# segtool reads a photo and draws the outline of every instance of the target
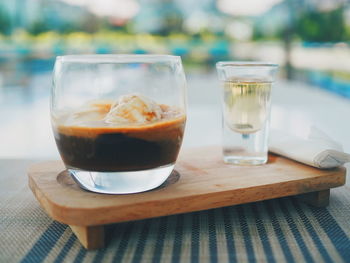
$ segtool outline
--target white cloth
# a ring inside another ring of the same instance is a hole
[[[344,153],[342,146],[333,140],[323,132],[316,128],[312,127],[308,136],[306,139],[290,135],[273,129],[270,134],[269,151],[312,166],[323,169],[333,168],[341,166],[345,163],[350,162],[350,154]]]

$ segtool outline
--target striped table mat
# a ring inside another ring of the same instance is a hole
[[[344,186],[331,191],[331,204],[326,208],[316,208],[306,205],[294,198],[284,198],[205,211],[117,224],[107,226],[108,247],[97,251],[86,251],[66,225],[51,220],[39,206],[28,187],[24,168],[30,163],[25,161],[0,161],[0,262],[350,262],[350,187]]]

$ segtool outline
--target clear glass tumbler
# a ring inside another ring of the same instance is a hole
[[[180,57],[164,55],[71,55],[57,57],[53,75],[53,85],[51,99],[51,120],[56,143],[64,164],[71,175],[82,188],[95,192],[113,194],[122,194],[142,192],[158,187],[166,180],[173,170],[182,142],[186,119],[186,82]]]
[[[257,165],[266,163],[268,159],[268,142],[271,96],[271,91],[278,65],[269,63],[257,62],[218,62],[216,66],[219,78],[222,83],[221,87],[222,93],[223,131],[223,156],[226,163],[242,165]]]

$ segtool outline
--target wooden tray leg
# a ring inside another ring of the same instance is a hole
[[[102,248],[105,246],[105,232],[104,227],[103,225],[93,226],[79,226],[69,225],[72,230],[81,243],[86,249],[90,250]]]
[[[329,205],[330,191],[330,189],[326,189],[326,190],[317,191],[299,195],[297,197],[302,201],[310,205],[317,207],[325,207]]]

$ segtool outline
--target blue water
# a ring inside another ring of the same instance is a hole
[[[25,103],[35,99],[39,96],[47,96],[51,85],[51,73],[53,69],[55,58],[39,59],[35,59],[17,58],[19,59],[0,57],[0,103],[11,103],[16,104],[16,101],[11,101],[11,98],[23,98],[23,100],[18,103]],[[350,98],[350,80],[347,80],[334,77],[329,73],[317,71],[312,71],[308,70],[303,72],[306,77],[306,81],[311,84],[332,93],[339,95],[343,97]],[[179,49],[173,51],[178,55],[185,55],[187,51],[185,50]],[[16,96],[17,92],[23,93],[23,96]],[[100,50],[100,53],[104,53],[108,50]],[[218,52],[218,50],[213,49],[212,52]],[[138,53],[144,53],[140,49]],[[228,54],[221,54],[222,56],[226,56]]]
[[[311,71],[307,73],[309,84],[315,85],[323,89],[347,98],[350,98],[350,80],[346,80],[334,77],[330,74],[325,73],[323,72]]]

